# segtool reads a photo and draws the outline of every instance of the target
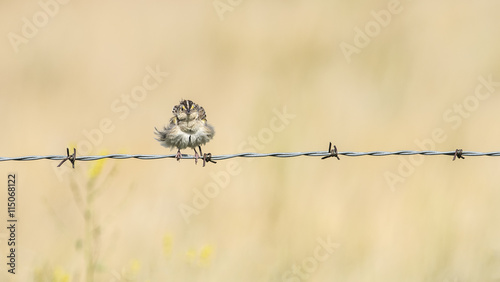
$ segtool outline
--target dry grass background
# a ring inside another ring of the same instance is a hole
[[[22,17],[30,18],[41,9],[37,2],[0,2],[0,49],[1,121],[0,156],[65,154],[65,148],[86,139],[82,131],[96,129],[103,118],[111,119],[114,127],[90,153],[172,154],[153,139],[153,128],[168,122],[172,106],[185,97],[203,105],[218,133],[204,149],[215,154],[236,153],[250,149],[242,144],[269,126],[275,109],[296,115],[285,128],[255,149],[259,152],[325,150],[331,140],[343,151],[420,149],[414,141],[431,138],[434,129],[441,128],[447,137],[435,146],[437,150],[499,151],[500,132],[497,128],[500,89],[485,100],[455,129],[443,119],[443,113],[473,94],[479,77],[493,75],[494,81],[500,81],[499,51],[500,4],[495,1],[400,1],[403,10],[348,63],[339,46],[342,41],[353,45],[354,29],[374,20],[370,12],[386,9],[389,1],[243,1],[220,19],[210,1],[137,1],[73,1],[61,6],[59,12],[16,52],[7,37],[10,31],[21,35]],[[0,174],[5,184],[8,171],[19,173],[18,217],[18,274],[11,276],[2,268],[1,281],[90,281],[89,272],[98,281],[500,281],[500,187],[498,158],[472,157],[451,163],[451,157],[429,157],[392,190],[384,176],[388,172],[396,173],[401,162],[410,158],[393,156],[328,159],[311,158],[235,160],[195,166],[192,160],[109,160],[103,163],[77,162],[75,170],[55,168],[57,161],[0,162]],[[157,66],[170,75],[123,119],[111,109],[112,103],[141,83],[147,66]],[[179,210],[179,204],[191,204],[195,189],[202,190],[229,164],[238,165],[240,174],[230,177],[228,185],[186,224]],[[327,259],[314,265],[311,260],[320,238],[329,239],[339,245]],[[79,205],[74,190],[85,196],[90,186],[99,192]],[[3,222],[5,222],[6,187],[0,195]],[[289,275],[296,263],[308,277]],[[97,260],[95,269],[85,270],[91,259]],[[4,261],[7,247],[2,239],[1,253]]]

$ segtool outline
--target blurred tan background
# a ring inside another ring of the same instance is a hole
[[[168,123],[172,107],[185,97],[205,107],[209,122],[217,128],[215,138],[203,148],[215,155],[252,151],[271,152],[326,151],[331,140],[342,151],[438,150],[499,151],[500,83],[485,85],[482,80],[500,81],[499,3],[495,1],[235,1],[92,1],[44,1],[0,2],[0,50],[1,120],[0,156],[61,155],[76,145],[79,156],[110,153],[173,154],[154,140],[153,129]],[[1,281],[500,281],[500,204],[499,157],[470,157],[452,162],[452,156],[429,156],[345,157],[322,160],[318,157],[234,159],[204,166],[191,160],[109,160],[102,162],[77,162],[74,171],[68,163],[57,169],[58,161],[0,162],[2,225],[6,225],[7,173],[18,173],[17,275],[9,275],[4,267],[7,250],[5,227],[1,236]],[[150,73],[147,68],[161,72],[155,86],[145,92],[138,91]],[[287,112],[288,119],[276,114]]]

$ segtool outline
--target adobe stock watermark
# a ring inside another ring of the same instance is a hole
[[[131,111],[139,106],[139,103],[144,101],[147,97],[149,93],[157,89],[165,80],[169,74],[160,70],[160,68],[157,64],[154,69],[150,66],[145,67],[146,74],[142,78],[141,83],[131,89],[129,93],[123,93],[120,97],[113,100],[110,106],[110,110],[115,115],[112,117],[104,117],[100,119],[97,126],[91,129],[83,129],[82,132],[84,138],[78,141],[76,145],[79,155],[87,155],[96,147],[102,144],[105,135],[110,134],[116,129],[116,120],[124,120],[130,115]],[[60,181],[62,181],[62,177],[69,169],[65,165],[54,169]]]
[[[477,85],[475,86],[474,93],[467,96],[459,103],[456,103],[451,107],[445,110],[442,115],[443,121],[453,130],[458,129],[462,124],[464,119],[471,117],[471,114],[479,108],[481,102],[488,100],[492,94],[497,93],[497,90],[500,86],[500,81],[493,81],[493,77],[490,73],[489,77],[479,76]],[[407,178],[414,174],[416,168],[424,163],[425,156],[421,155],[413,155],[409,156],[399,156],[399,164],[396,171],[385,171],[384,177],[391,191],[395,191],[397,184],[404,183]],[[415,139],[414,142],[418,149],[424,151],[431,150],[436,150],[436,145],[443,143],[447,140],[448,136],[445,129],[438,127],[431,130],[430,137],[422,140]]]
[[[387,8],[377,11],[372,10],[369,14],[373,17],[365,24],[363,29],[358,27],[354,27],[354,36],[352,42],[354,43],[352,44],[342,41],[339,45],[341,51],[349,64],[352,60],[352,55],[361,53],[362,49],[366,47],[371,43],[372,39],[376,37],[381,33],[382,29],[387,27],[391,22],[393,16],[398,14],[403,11],[403,7],[399,0],[392,0],[387,3]]]
[[[238,161],[231,159],[226,161],[224,169],[215,173],[210,173],[211,181],[200,189],[197,188],[193,189],[193,195],[190,204],[184,203],[179,204],[178,208],[185,222],[189,224],[191,220],[192,216],[199,215],[203,209],[207,208],[212,200],[218,196],[223,190],[227,188],[232,178],[240,174],[242,169]],[[249,152],[256,152],[264,149],[266,144],[271,143],[274,139],[275,134],[284,131],[289,122],[297,116],[288,112],[285,105],[281,111],[273,108],[273,116],[270,120],[268,126],[261,129],[256,136],[250,136],[238,146],[238,150]]]
[[[340,243],[336,243],[331,240],[330,235],[325,239],[319,237],[316,239],[317,245],[314,249],[312,255],[309,256],[303,259],[300,263],[296,263],[291,266],[291,270],[286,271],[282,274],[281,281],[286,282],[296,282],[305,281],[309,279],[314,272],[316,272],[319,267],[319,264],[328,260],[336,250],[340,247]]]
[[[7,33],[7,37],[15,53],[19,53],[19,49],[22,44],[26,44],[37,35],[42,28],[46,27],[50,20],[56,16],[59,12],[62,4],[63,5],[69,4],[70,0],[41,0],[37,3],[40,9],[33,14],[30,19],[26,17],[21,18],[22,25],[21,29],[19,33],[11,32]]]
[[[212,4],[216,13],[219,18],[220,21],[224,21],[224,14],[228,12],[233,12],[235,8],[239,6],[243,1],[244,0],[216,0],[212,2]]]

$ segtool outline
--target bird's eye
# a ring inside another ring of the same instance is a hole
[[[184,105],[182,106],[182,110],[185,110],[186,109]]]

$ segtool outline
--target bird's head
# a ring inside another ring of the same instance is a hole
[[[174,106],[173,110],[173,114],[176,116],[179,121],[190,121],[198,118],[199,114],[199,107],[197,104],[190,100],[181,100],[179,105]]]

